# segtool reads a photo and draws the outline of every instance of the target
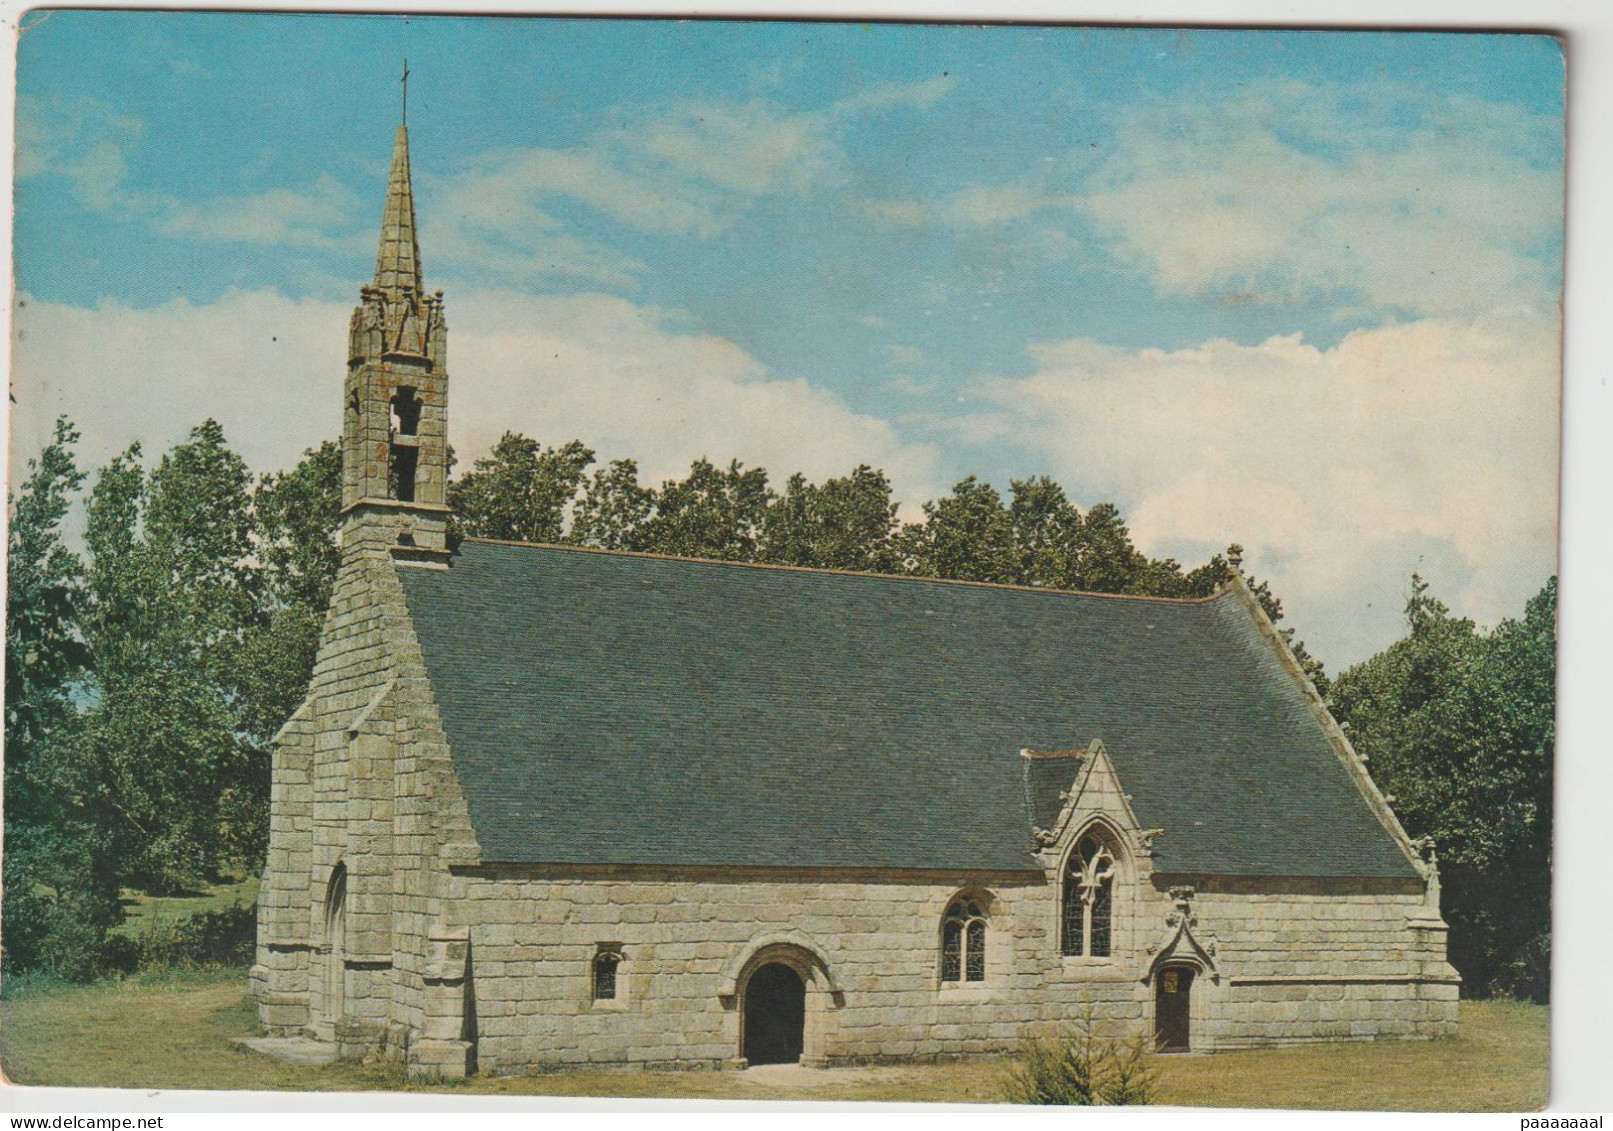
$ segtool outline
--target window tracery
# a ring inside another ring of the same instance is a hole
[[[1068,956],[1108,957],[1112,954],[1114,885],[1116,870],[1116,857],[1103,839],[1093,831],[1083,835],[1070,859],[1064,880],[1062,910],[1062,953]]]
[[[941,958],[941,979],[942,983],[984,982],[988,920],[975,897],[959,897],[948,906],[943,920]]]

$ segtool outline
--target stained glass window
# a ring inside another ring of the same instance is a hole
[[[1089,833],[1078,844],[1065,878],[1062,900],[1062,953],[1073,956],[1108,957],[1112,951],[1114,855],[1100,837]]]
[[[987,920],[977,901],[970,898],[959,898],[949,905],[943,924],[941,963],[941,981],[946,982],[979,982],[985,979]]]
[[[955,920],[949,918],[943,929],[942,964],[941,977],[943,981],[957,982],[961,975],[963,932],[961,921]]]
[[[967,926],[967,955],[965,977],[967,981],[976,982],[983,981],[985,976],[986,922],[982,919],[971,919]]]
[[[1096,957],[1108,957],[1111,953],[1112,901],[1112,877],[1106,876],[1099,881],[1092,894],[1090,924],[1089,955]]]

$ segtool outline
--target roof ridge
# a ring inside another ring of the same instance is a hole
[[[719,559],[549,543],[466,536],[460,541],[480,544],[559,551],[582,554],[667,561],[703,565],[924,583],[1032,593],[1048,595],[1085,597],[1187,606],[1210,603],[1227,595],[1231,590],[1223,585],[1206,597],[1168,597],[1100,592],[993,582],[985,582],[841,569]]]

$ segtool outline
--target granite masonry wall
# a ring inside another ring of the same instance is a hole
[[[357,1053],[382,1045],[452,1075],[464,1072],[469,1043],[463,1029],[464,951],[441,929],[448,867],[476,858],[476,846],[391,556],[398,528],[371,515],[345,531],[343,561],[322,635],[308,698],[278,738],[272,755],[270,848],[259,900],[259,941],[251,977],[265,1030],[273,1035],[307,1034]]]
[[[1175,902],[1165,889],[1134,893],[1133,910],[1117,924],[1115,955],[1105,960],[1059,955],[1056,894],[1049,883],[1005,875],[959,884],[955,878],[886,877],[773,879],[722,874],[654,878],[643,869],[605,870],[569,878],[478,867],[460,872],[451,883],[455,918],[465,923],[473,962],[479,1066],[492,1072],[614,1064],[691,1067],[733,1064],[741,1053],[744,979],[767,960],[793,965],[808,986],[804,1061],[818,1064],[967,1058],[1010,1052],[1028,1028],[1076,1019],[1088,1007],[1117,1034],[1153,1033],[1153,968]],[[1383,1036],[1430,1037],[1454,1033],[1456,982],[1444,959],[1443,930],[1429,922],[1421,893],[1208,893],[1191,901],[1197,938],[1216,951],[1193,984],[1193,1049]],[[980,895],[990,920],[985,981],[942,984],[939,963],[940,924],[947,904],[963,890]],[[616,1001],[592,1002],[591,963],[604,945],[623,954]]]

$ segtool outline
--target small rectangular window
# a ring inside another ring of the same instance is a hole
[[[606,1001],[615,1000],[617,995],[617,975],[622,956],[615,952],[602,952],[595,956],[593,964],[593,999],[597,1001]]]

